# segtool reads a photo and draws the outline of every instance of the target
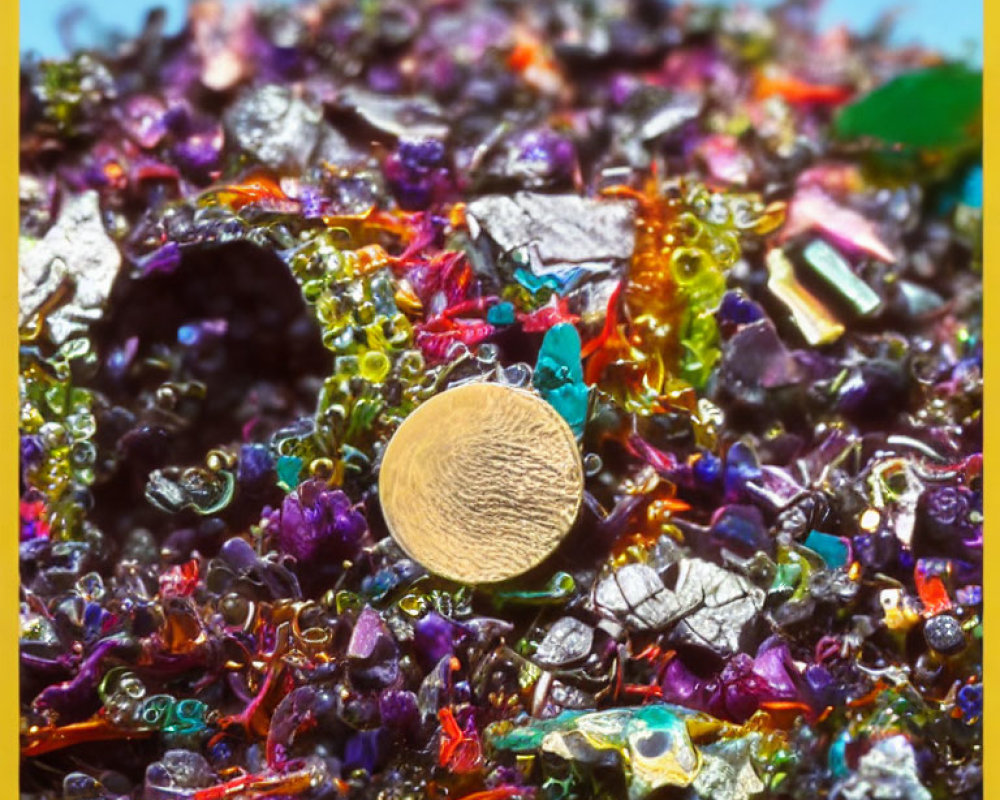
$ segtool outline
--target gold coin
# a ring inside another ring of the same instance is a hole
[[[556,547],[574,523],[582,498],[584,475],[578,448],[571,428],[547,402],[531,392],[495,383],[471,383],[448,390],[426,401],[405,419],[386,447],[379,477],[379,492],[383,512],[393,538],[408,555],[431,572],[462,583],[491,583],[514,577],[541,563]]]

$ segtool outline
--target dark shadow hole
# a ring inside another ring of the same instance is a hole
[[[248,243],[234,243],[187,252],[175,272],[136,279],[123,274],[114,287],[107,315],[92,329],[101,365],[92,385],[109,403],[99,414],[98,440],[99,460],[116,451],[120,457],[113,471],[99,476],[94,489],[94,522],[111,537],[122,537],[129,527],[140,525],[159,535],[199,520],[190,512],[168,515],[150,506],[143,493],[150,470],[170,465],[201,465],[208,450],[223,445],[237,445],[244,440],[244,428],[250,424],[250,441],[265,441],[273,431],[313,412],[320,382],[332,369],[332,354],[322,346],[319,331],[287,266],[275,254]],[[156,389],[165,380],[176,378],[205,384],[204,398],[180,400],[174,418],[153,406]],[[210,321],[215,331],[195,347],[178,345],[180,329]],[[259,497],[254,508],[242,508],[250,499],[240,497],[222,516],[227,522],[240,524],[260,510]],[[136,345],[130,368],[123,369],[113,359],[131,340]]]

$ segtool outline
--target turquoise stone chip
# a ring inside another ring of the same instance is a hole
[[[829,567],[836,568],[845,566],[848,562],[849,554],[849,549],[847,544],[842,538],[812,530],[804,541],[802,545],[818,554]]]
[[[550,328],[543,340],[534,372],[533,384],[545,400],[550,403],[569,425],[577,437],[581,436],[586,422],[589,396],[589,390],[584,382],[581,360],[581,340],[574,326],[568,323],[561,323]]]
[[[534,295],[543,289],[547,288],[553,291],[558,291],[561,287],[561,282],[555,277],[550,275],[542,276],[538,276],[522,268],[518,268],[514,274],[514,279]]]
[[[962,203],[973,208],[981,209],[983,205],[983,170],[981,165],[974,165],[968,172],[963,181],[961,199]]]
[[[850,736],[846,730],[841,735],[836,738],[829,748],[828,757],[828,767],[831,773],[834,777],[839,779],[848,775],[850,771],[847,764],[847,746],[850,741]]]
[[[515,322],[515,310],[512,303],[504,301],[493,306],[487,311],[487,321],[491,324],[501,326],[510,325]]]
[[[298,485],[300,481],[300,474],[303,466],[303,462],[301,458],[293,456],[280,456],[277,462],[276,467],[279,484],[288,491],[295,489]]]

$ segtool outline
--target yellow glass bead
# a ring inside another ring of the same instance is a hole
[[[390,360],[384,353],[374,350],[370,350],[361,358],[360,367],[360,374],[362,378],[374,383],[379,383],[383,382],[390,372],[392,364]]]

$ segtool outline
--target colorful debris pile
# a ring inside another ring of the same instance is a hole
[[[981,74],[918,48],[890,49],[882,32],[816,31],[811,3],[789,2],[766,11],[641,0],[530,3],[365,1],[232,8],[197,0],[180,35],[167,37],[155,12],[139,37],[59,62],[25,59],[21,86],[20,415],[21,788],[25,796],[70,800],[221,800],[257,797],[488,800],[598,798],[806,798],[921,800],[982,796],[982,265]],[[465,586],[429,574],[389,537],[377,494],[380,459],[395,428],[426,399],[465,381],[495,381],[541,394],[576,433],[586,477],[583,508],[565,542],[547,562],[502,585]]]

